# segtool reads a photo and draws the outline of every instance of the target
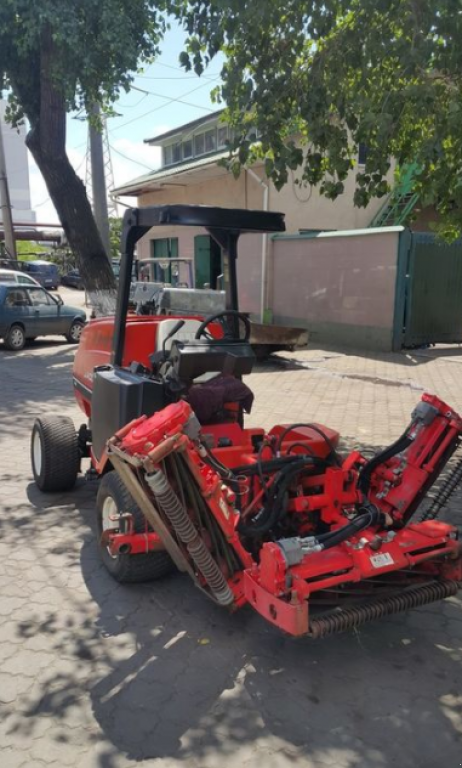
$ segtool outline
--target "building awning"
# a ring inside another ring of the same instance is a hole
[[[220,176],[227,175],[228,171],[217,163],[221,160],[228,157],[230,153],[226,151],[221,153],[205,157],[175,166],[166,168],[138,177],[127,183],[114,189],[111,193],[117,197],[124,196],[138,196],[144,193],[155,191],[168,186],[186,186],[197,181],[197,176],[199,172],[201,180],[216,178]]]

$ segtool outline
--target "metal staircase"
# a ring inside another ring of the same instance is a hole
[[[415,178],[417,172],[419,168],[418,163],[403,166],[400,170],[398,181],[384,205],[382,206],[369,224],[370,228],[375,227],[396,226],[404,224],[413,210],[419,199],[419,195],[413,191]]]

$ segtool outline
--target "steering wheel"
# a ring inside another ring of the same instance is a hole
[[[251,329],[251,325],[247,315],[235,310],[226,310],[213,315],[208,316],[200,325],[195,334],[195,340],[203,338],[214,341],[241,341],[248,342],[250,337]],[[219,323],[223,330],[223,335],[220,339],[216,339],[208,329],[208,326],[213,323]],[[243,336],[240,332],[243,325]]]

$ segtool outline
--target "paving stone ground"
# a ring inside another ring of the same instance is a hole
[[[41,495],[32,484],[29,456],[29,436],[34,416],[48,412],[68,414],[81,422],[71,391],[71,370],[74,348],[57,340],[33,345],[17,355],[0,350],[0,768],[70,767],[75,768],[123,768],[140,764],[144,768],[326,768],[392,768],[452,768],[462,764],[462,601],[456,598],[366,627],[360,631],[316,642],[289,639],[268,625],[248,608],[232,616],[208,603],[183,575],[176,574],[153,585],[119,586],[104,571],[97,556],[94,526],[95,483],[81,480],[72,494]],[[347,445],[378,447],[394,440],[408,423],[410,412],[424,390],[434,391],[462,411],[462,349],[439,348],[412,354],[369,355],[314,349],[259,368],[248,380],[257,397],[251,423],[269,426],[280,421],[317,420],[342,431]],[[454,521],[460,520],[461,494],[457,494],[447,514]]]

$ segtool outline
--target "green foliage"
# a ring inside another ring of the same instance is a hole
[[[22,261],[32,260],[41,258],[41,254],[47,253],[49,252],[49,248],[33,241],[16,240],[16,247],[18,259]]]
[[[182,19],[189,36],[180,64],[200,73],[220,49],[228,56],[222,71],[223,87],[215,99],[227,101],[227,118],[235,133],[232,149],[238,152],[238,163],[231,161],[235,173],[241,163],[264,157],[266,171],[278,188],[287,182],[291,169],[299,169],[304,183],[318,185],[322,193],[333,199],[343,192],[343,182],[351,169],[356,169],[355,205],[365,206],[372,197],[381,197],[389,191],[386,179],[392,157],[401,165],[416,162],[420,170],[414,185],[424,204],[434,203],[443,218],[447,233],[461,232],[462,224],[462,8],[460,0],[291,0],[209,0],[171,0],[169,9]],[[260,146],[249,149],[247,136],[249,123],[259,131]],[[368,146],[366,168],[357,169],[357,153],[360,142]],[[289,141],[296,134],[304,152]]]
[[[54,85],[64,96],[67,111],[77,109],[98,102],[107,108],[119,95],[120,90],[129,90],[135,72],[141,62],[149,62],[156,55],[165,27],[162,11],[163,3],[146,0],[80,0],[42,0],[35,2],[28,0],[3,0],[0,4],[0,89],[11,89],[10,118],[14,123],[26,115],[33,126],[39,118],[41,109],[41,55],[45,39],[49,34],[53,48],[53,67],[52,76]]]
[[[122,218],[110,217],[109,222],[110,253],[110,259],[121,259],[120,247],[120,243],[122,228]]]

